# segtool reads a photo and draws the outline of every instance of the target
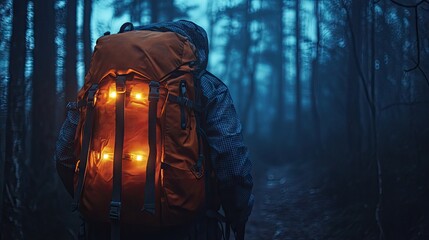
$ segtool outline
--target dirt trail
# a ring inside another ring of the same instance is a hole
[[[322,195],[317,183],[312,179],[316,179],[306,172],[304,167],[294,167],[290,165],[284,166],[274,166],[268,167],[264,170],[260,169],[259,174],[255,175],[255,184],[254,189],[255,197],[255,205],[246,230],[246,239],[253,240],[269,239],[290,240],[330,239],[327,232],[331,220],[332,212],[332,201],[327,197]]]

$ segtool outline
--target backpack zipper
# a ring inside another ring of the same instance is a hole
[[[181,126],[182,130],[186,129],[186,121],[185,110],[185,106],[182,104],[180,104],[181,120]],[[180,97],[182,98],[186,97],[186,82],[185,80],[181,80],[180,85]]]

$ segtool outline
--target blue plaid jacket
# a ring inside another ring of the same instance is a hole
[[[219,79],[209,72],[205,71],[201,76],[201,85],[203,96],[201,105],[205,115],[202,128],[206,135],[209,148],[209,156],[217,176],[220,199],[227,218],[234,225],[245,223],[251,211],[253,203],[251,167],[248,150],[243,141],[241,124],[237,114],[227,86]],[[79,119],[79,114],[76,103],[72,102],[67,105],[67,117],[62,126],[57,142],[55,156],[58,172],[71,195],[73,190],[73,178],[76,161],[74,146],[74,140],[76,129]],[[180,21],[171,23],[162,23],[141,27],[137,29],[160,31],[174,31],[189,38],[196,46],[200,65],[204,70],[207,65],[208,53],[208,43],[205,31],[194,23],[186,21]]]

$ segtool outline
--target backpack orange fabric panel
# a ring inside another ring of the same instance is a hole
[[[112,196],[113,159],[115,143],[115,112],[116,90],[115,83],[117,75],[126,75],[124,126],[124,138],[122,166],[122,196],[121,221],[126,223],[143,224],[154,226],[182,225],[193,218],[204,205],[204,178],[202,171],[196,172],[193,168],[198,159],[198,141],[195,113],[191,108],[185,108],[179,104],[168,100],[170,95],[177,96],[183,94],[180,86],[186,86],[186,98],[195,101],[194,77],[192,64],[196,61],[195,48],[187,39],[175,33],[169,32],[133,31],[102,37],[98,40],[84,84],[78,95],[78,101],[85,100],[86,93],[92,84],[98,84],[94,112],[93,129],[79,209],[85,217],[92,220],[108,222],[110,204]],[[149,154],[148,135],[148,98],[150,81],[160,82],[156,124],[156,145],[157,153],[155,173],[156,210],[153,216],[142,211],[146,178],[146,166]],[[76,149],[80,151],[82,142],[83,128],[87,108],[83,106],[76,136]],[[185,128],[182,127],[185,118]],[[75,187],[77,183],[76,174]]]

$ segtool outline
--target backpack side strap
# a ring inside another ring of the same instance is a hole
[[[149,85],[149,100],[148,133],[149,153],[148,160],[146,168],[146,185],[144,191],[144,205],[142,210],[152,215],[156,214],[155,213],[155,175],[157,154],[156,137],[157,106],[159,98],[159,90],[160,84],[156,81],[151,81]]]
[[[94,116],[95,96],[98,89],[98,84],[92,84],[88,91],[87,96],[85,103],[86,105],[86,113],[85,122],[83,127],[83,131],[82,146],[78,164],[78,182],[74,197],[72,208],[73,211],[78,210],[80,201],[85,175],[87,162],[89,155],[89,151],[92,134],[94,120]]]

